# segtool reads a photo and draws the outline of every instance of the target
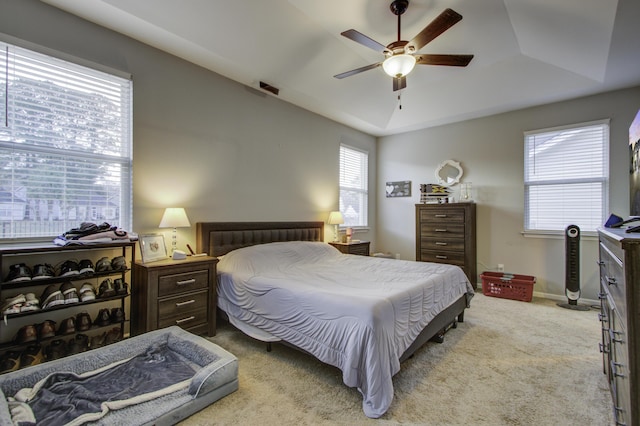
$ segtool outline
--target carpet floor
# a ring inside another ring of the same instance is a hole
[[[264,344],[247,337],[228,324],[219,322],[217,335],[209,339],[235,354],[239,360],[239,390],[183,421],[181,425],[391,425],[590,425],[605,426],[613,424],[611,400],[599,350],[600,328],[597,310],[579,311],[560,308],[554,301],[536,298],[530,303],[489,297],[477,293],[465,315],[465,321],[447,333],[443,344],[428,342],[401,366],[401,371],[393,378],[395,394],[391,408],[379,419],[369,419],[362,412],[362,398],[357,390],[343,385],[340,370],[321,363],[311,356],[275,343],[272,352],[266,352]]]

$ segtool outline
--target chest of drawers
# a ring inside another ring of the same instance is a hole
[[[472,203],[453,203],[449,204],[416,204],[416,261],[454,264],[461,267],[475,288],[477,281],[476,227],[476,205]]]
[[[190,257],[178,261],[169,259],[147,264],[136,262],[134,272],[136,279],[140,279],[132,293],[132,302],[135,307],[135,315],[132,319],[132,330],[134,334],[138,334],[172,325],[176,325],[196,334],[215,335],[216,303],[216,267],[217,259],[210,257]]]
[[[602,329],[602,342],[600,347],[603,357],[603,371],[607,376],[611,391],[613,412],[617,425],[640,426],[640,375],[637,371],[640,367],[640,236],[626,233],[619,229],[598,229],[599,239],[600,290],[601,309],[600,318]]]

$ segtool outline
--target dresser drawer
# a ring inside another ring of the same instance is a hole
[[[424,209],[420,211],[420,222],[431,222],[464,223],[465,217],[464,210],[460,209],[452,208],[441,208],[434,210]]]
[[[617,310],[621,317],[626,318],[626,293],[624,277],[624,271],[622,263],[618,257],[610,250],[608,245],[600,243],[600,277],[603,289],[610,294]]]
[[[446,263],[455,265],[460,266],[464,266],[465,262],[464,253],[429,250],[422,250],[420,261],[439,263]]]
[[[423,223],[420,227],[420,232],[422,237],[433,238],[448,238],[457,237],[463,239],[465,234],[465,227],[464,223],[450,223],[444,222],[442,223],[432,222],[430,223]]]
[[[456,251],[462,253],[464,252],[464,238],[442,238],[441,235],[436,235],[435,238],[423,238],[421,242],[421,247],[426,250],[437,251]]]
[[[164,275],[160,276],[158,280],[158,294],[160,297],[199,289],[206,289],[209,281],[209,275],[208,270],[196,270],[194,271]]]
[[[207,322],[208,304],[208,293],[205,289],[204,291],[194,292],[164,299],[158,302],[158,323],[160,328],[172,325],[178,325],[185,328],[198,324]]]

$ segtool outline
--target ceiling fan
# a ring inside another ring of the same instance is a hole
[[[385,58],[383,61],[338,74],[333,77],[340,79],[382,66],[385,72],[393,78],[393,90],[397,91],[406,87],[406,75],[413,69],[416,64],[429,65],[438,65],[466,67],[475,55],[463,54],[420,54],[416,52],[462,19],[461,15],[449,8],[444,11],[411,40],[407,41],[401,39],[401,15],[405,13],[409,5],[409,0],[394,0],[390,5],[391,12],[398,17],[397,31],[398,39],[385,46],[354,29],[343,31],[341,35],[367,47],[384,54]]]

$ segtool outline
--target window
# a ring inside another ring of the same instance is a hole
[[[525,133],[524,167],[525,199],[525,231],[564,231],[568,225],[577,225],[584,232],[592,232],[604,223],[607,212],[609,163],[608,159],[609,143],[609,126],[607,120],[565,127],[549,129]]]
[[[364,227],[368,226],[368,153],[342,144],[340,146],[340,194],[339,207],[345,221],[344,227]]]
[[[131,224],[132,114],[132,80],[9,44],[0,41],[0,238],[41,238],[59,235],[83,222],[106,222],[129,230]]]

